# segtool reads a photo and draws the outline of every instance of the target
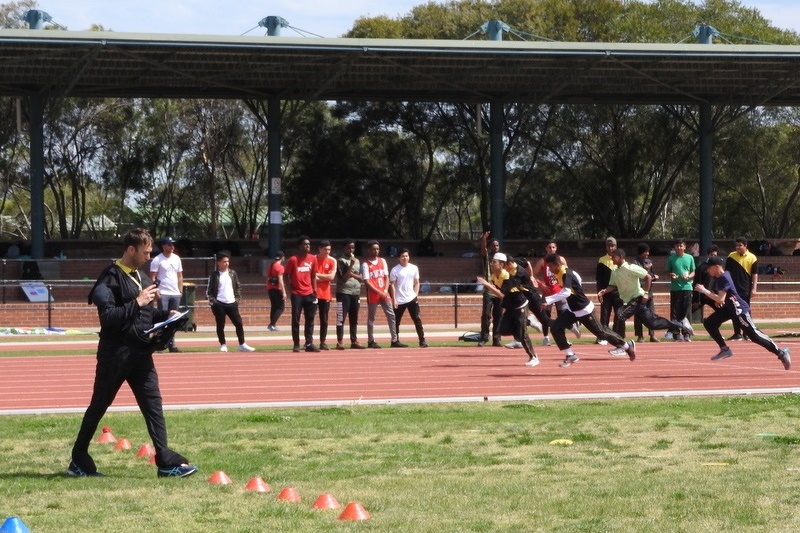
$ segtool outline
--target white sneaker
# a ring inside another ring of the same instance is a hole
[[[617,348],[615,349],[611,350],[610,349],[609,354],[616,357],[624,356],[628,355],[625,349],[621,348]]]
[[[581,338],[582,334],[580,327],[578,323],[574,323],[571,328],[571,330],[575,335],[577,339]]]
[[[595,343],[595,344],[600,345],[607,345],[608,343],[608,341],[606,340],[602,340],[598,339]]]
[[[532,314],[527,316],[527,321],[529,326],[534,329],[541,334],[542,330],[542,325],[536,317]]]
[[[238,345],[238,351],[241,352],[252,352],[256,349],[250,346],[245,343]]]
[[[664,335],[664,337],[663,338],[667,340],[672,340],[673,338],[673,336],[671,332],[667,331]]]
[[[219,351],[222,352],[228,352],[228,349],[226,344],[222,344]]]
[[[525,363],[525,366],[532,367],[538,366],[540,363],[538,357],[534,357],[529,360],[529,361]]]
[[[512,341],[508,343],[503,346],[510,349],[514,349],[523,348],[523,346],[521,342],[517,341]]]
[[[681,323],[684,329],[684,339],[688,336],[693,336],[695,332],[693,327],[689,321],[690,320],[686,317],[685,316]]]
[[[546,347],[547,347],[551,346],[551,342],[549,338],[550,337],[544,337],[542,341],[542,345]]]

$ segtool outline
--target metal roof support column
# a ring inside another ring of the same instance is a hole
[[[494,237],[502,243],[504,236],[505,173],[503,153],[503,133],[504,113],[503,102],[493,100],[490,104],[490,193],[491,197],[490,204],[491,231]],[[487,34],[489,40],[502,41],[503,31],[507,31],[511,28],[500,20],[490,20],[481,27]]]
[[[44,99],[40,94],[28,97],[29,115],[31,198],[31,225],[30,229],[31,255],[32,259],[42,259],[44,255],[44,148],[43,119]],[[52,20],[50,15],[40,10],[29,10],[25,15],[25,19],[28,23],[30,29],[43,29],[44,22]]]
[[[712,223],[713,219],[713,165],[712,156],[714,129],[712,121],[712,104],[702,103],[699,110],[700,116],[700,129],[699,133],[700,157],[699,167],[700,173],[699,196],[699,223],[700,253],[704,255],[712,243],[713,237]],[[699,25],[695,31],[699,44],[712,44],[712,38],[719,32],[714,28],[707,25]]]
[[[29,110],[30,164],[31,190],[31,226],[30,230],[31,248],[31,258],[41,260],[44,256],[44,154],[43,111],[44,106],[43,97],[36,95],[28,98]]]
[[[282,140],[281,131],[282,114],[281,110],[280,99],[272,96],[268,101],[267,117],[268,127],[268,164],[269,192],[268,196],[269,226],[268,232],[269,242],[269,255],[274,258],[281,249],[282,239],[282,218],[281,214],[282,204],[281,151]],[[268,36],[280,36],[280,29],[290,24],[280,16],[267,16],[259,22],[260,26],[267,28]]]
[[[502,243],[504,235],[504,223],[505,179],[505,172],[503,156],[503,131],[504,111],[502,102],[494,101],[490,103],[490,182],[491,230],[493,237]]]
[[[282,205],[281,154],[281,122],[282,117],[280,101],[278,98],[269,98],[268,103],[268,155],[269,197],[268,201],[269,217],[269,252],[271,257],[275,257],[277,253],[281,248],[282,224],[281,209]]]

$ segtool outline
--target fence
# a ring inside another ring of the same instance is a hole
[[[95,330],[99,328],[96,308],[88,303],[86,298],[94,280],[75,280],[41,281],[45,292],[41,303],[15,301],[7,302],[5,298],[7,293],[20,291],[19,284],[26,280],[12,279],[2,279],[3,303],[0,307],[0,328],[13,327],[26,328],[39,327]],[[429,325],[450,326],[455,328],[473,326],[479,323],[482,306],[482,295],[477,292],[475,283],[428,283],[428,292],[420,294],[419,299],[424,323]],[[763,290],[752,300],[753,314],[758,320],[767,320],[800,318],[800,282],[768,282],[760,285],[771,290]],[[252,328],[266,328],[270,306],[263,283],[244,283],[240,311],[246,326]],[[214,319],[205,298],[207,277],[185,278],[185,281],[195,283],[194,324],[199,327],[213,327]],[[669,315],[668,283],[657,282],[655,296],[656,312],[661,315]],[[362,298],[360,324],[366,324],[366,304]],[[287,310],[281,322],[288,324],[288,301]],[[587,294],[592,298],[592,291],[587,289]]]

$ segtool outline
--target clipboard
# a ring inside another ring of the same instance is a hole
[[[144,334],[149,334],[154,332],[165,327],[170,324],[177,321],[186,316],[189,312],[189,310],[185,311],[171,316],[165,321],[154,324],[153,327],[144,331]]]

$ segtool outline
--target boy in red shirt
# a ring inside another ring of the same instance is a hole
[[[313,343],[313,337],[314,321],[317,310],[317,281],[316,277],[317,269],[317,261],[315,256],[310,253],[311,242],[307,236],[301,236],[298,240],[298,253],[290,258],[287,262],[284,274],[289,282],[292,313],[291,327],[293,343],[293,352],[300,352],[299,332],[301,312],[304,316],[305,352],[317,352],[320,350]]]
[[[318,312],[320,327],[320,332],[319,334],[320,342],[319,346],[320,350],[330,350],[326,343],[330,305],[332,299],[331,284],[335,276],[337,265],[335,259],[330,256],[331,248],[331,243],[327,240],[322,240],[318,248],[316,281],[317,279],[317,288]]]

